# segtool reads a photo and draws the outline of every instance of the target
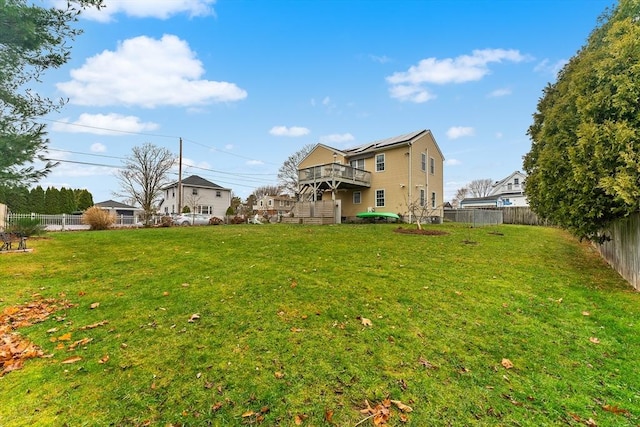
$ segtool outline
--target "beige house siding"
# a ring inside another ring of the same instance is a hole
[[[408,218],[409,214],[409,205],[419,203],[421,189],[425,190],[425,203],[429,206],[423,211],[429,216],[443,216],[443,172],[444,158],[430,131],[425,131],[414,139],[360,155],[356,154],[350,156],[349,150],[342,152],[320,144],[300,163],[299,169],[303,169],[334,162],[333,153],[337,153],[336,162],[348,165],[352,159],[364,159],[364,169],[371,172],[371,186],[358,189],[338,189],[334,197],[341,202],[341,217],[354,218],[357,213],[366,211],[370,208],[379,211],[396,213]],[[384,154],[385,171],[376,171],[376,155]],[[376,206],[376,190],[384,190],[385,201],[383,206]],[[361,196],[359,205],[353,202],[355,192],[360,192]],[[331,200],[331,190],[322,195],[323,200]],[[422,170],[422,153],[426,156],[426,171]],[[432,200],[432,193],[435,193],[435,208],[431,208]],[[431,174],[431,159],[433,159],[434,169]]]

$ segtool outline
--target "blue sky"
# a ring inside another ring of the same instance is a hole
[[[474,179],[501,179],[522,168],[522,157],[531,147],[526,133],[545,85],[555,80],[557,70],[584,45],[605,9],[614,5],[613,0],[432,0],[428,1],[342,0],[254,1],[232,0],[107,0],[103,11],[86,13],[78,24],[85,32],[73,42],[72,58],[63,68],[48,71],[42,84],[31,86],[41,93],[70,99],[61,111],[46,117],[50,141],[49,157],[64,161],[39,185],[89,189],[96,202],[113,199],[119,183],[113,174],[133,147],[149,142],[179,154],[179,137],[183,139],[183,176],[196,174],[231,190],[244,199],[258,186],[277,184],[277,171],[284,161],[303,146],[320,142],[341,149],[422,129],[431,129],[445,157],[445,200],[450,200],[458,189]]]

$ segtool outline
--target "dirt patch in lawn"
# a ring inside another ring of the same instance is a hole
[[[399,227],[394,230],[394,232],[402,234],[423,235],[429,235],[433,236],[444,235],[448,235],[449,233],[444,231],[438,230],[427,229],[409,228],[405,228]]]

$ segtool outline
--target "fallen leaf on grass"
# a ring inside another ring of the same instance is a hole
[[[591,343],[598,344],[600,343],[600,340],[598,338],[594,337],[590,337],[589,340]]]
[[[193,313],[188,321],[189,323],[193,323],[197,320],[200,319],[200,315],[197,313],[194,314]]]
[[[99,365],[100,364],[103,364],[108,362],[110,358],[108,355],[104,355],[103,357],[98,360]]]
[[[107,320],[104,320],[93,324],[87,325],[79,328],[79,330],[84,330],[93,329],[98,327],[103,326],[109,323]]]
[[[57,338],[57,341],[70,341],[71,339],[71,333],[67,333]]]
[[[422,357],[419,358],[419,363],[427,369],[437,369],[437,366],[433,365],[431,362],[426,359]]]
[[[72,356],[65,359],[60,363],[65,364],[70,364],[75,363],[83,359],[82,358],[81,356]]]
[[[308,415],[304,414],[297,414],[294,418],[294,423],[297,425],[302,425],[304,421],[308,418]]]
[[[362,317],[360,319],[363,326],[367,326],[371,327],[372,325],[372,321],[369,319]]]
[[[332,423],[334,412],[333,410],[326,410],[324,416],[324,420],[329,423]]]
[[[70,345],[68,349],[70,350],[74,350],[75,348],[79,346],[83,346],[93,341],[93,338],[84,337],[86,338],[76,341]]]
[[[278,371],[274,373],[274,377],[277,379],[281,379],[285,377],[284,373]]]
[[[510,369],[514,367],[513,363],[508,359],[507,358],[503,358],[501,362],[502,366],[506,369]]]
[[[590,316],[590,312],[588,311],[583,311],[582,314],[584,316]]]
[[[616,414],[622,414],[624,415],[629,414],[629,411],[625,409],[620,408],[617,406],[607,405],[603,405],[602,408],[603,410]]]
[[[90,309],[95,309],[99,307],[100,305],[100,303],[99,302],[95,302],[90,305]]]
[[[412,412],[413,410],[410,406],[403,404],[401,401],[397,400],[391,400],[391,404],[392,403],[398,407],[398,409],[399,409],[404,412]]]

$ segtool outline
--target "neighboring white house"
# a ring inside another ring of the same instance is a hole
[[[288,215],[294,204],[294,200],[290,196],[284,195],[277,196],[271,195],[266,195],[257,200],[255,205],[253,205],[253,210],[263,215]]]
[[[192,175],[182,180],[182,207],[189,207],[190,211],[195,213],[209,215],[224,219],[227,210],[231,203],[231,189],[225,188],[218,185],[196,175]],[[166,215],[179,213],[178,188],[178,181],[168,185],[163,188],[163,200],[159,203],[158,212]]]
[[[515,171],[507,177],[493,184],[492,188],[488,196],[483,197],[467,198],[460,201],[460,208],[476,208],[499,207],[525,207],[529,206],[528,202],[524,193],[526,175],[519,171]]]

